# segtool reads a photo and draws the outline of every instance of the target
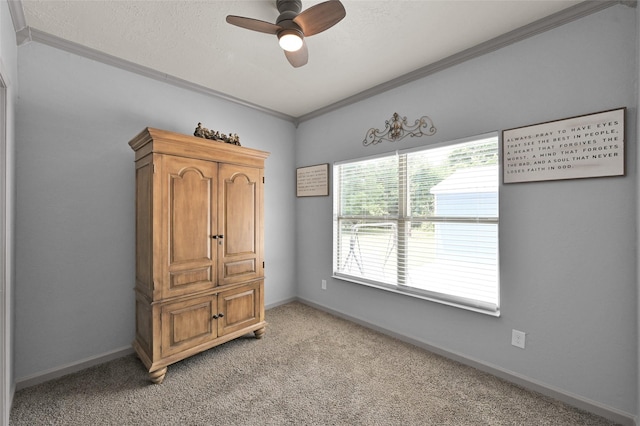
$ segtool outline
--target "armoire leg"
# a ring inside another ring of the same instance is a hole
[[[165,377],[167,371],[167,367],[165,367],[158,370],[152,371],[149,372],[149,377],[151,381],[155,384],[161,384],[163,381]]]
[[[258,339],[262,338],[266,331],[266,327],[263,327],[254,331],[255,338]]]

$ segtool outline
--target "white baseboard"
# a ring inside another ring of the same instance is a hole
[[[435,346],[381,327],[370,323],[364,320],[302,298],[298,297],[298,301],[341,318],[348,320],[397,339],[485,372],[525,388],[555,399],[575,407],[603,417],[625,426],[637,426],[635,415],[614,408],[549,385],[518,373],[468,357],[468,356]]]
[[[73,373],[97,365],[134,353],[132,346],[128,346],[121,348],[99,355],[93,356],[88,358],[40,372],[24,377],[16,379],[16,390],[23,389],[32,386]]]

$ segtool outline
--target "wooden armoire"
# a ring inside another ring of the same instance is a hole
[[[161,383],[170,364],[251,332],[259,339],[265,333],[264,299],[263,208],[264,164],[269,153],[226,143],[151,128],[147,128],[128,143],[135,152],[136,188],[136,268],[135,291],[136,331],[133,347],[148,370],[152,382]]]

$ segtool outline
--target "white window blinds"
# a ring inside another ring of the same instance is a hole
[[[497,315],[499,310],[498,248],[498,137],[494,135],[434,148],[398,152],[388,155],[334,164],[334,277]]]

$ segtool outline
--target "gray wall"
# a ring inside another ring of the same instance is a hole
[[[14,262],[14,240],[15,200],[14,183],[15,158],[14,154],[15,140],[15,107],[17,95],[17,50],[15,34],[7,3],[3,1],[0,5],[0,70],[6,86],[6,135],[5,157],[1,166],[3,175],[4,191],[4,214],[0,216],[4,220],[3,251],[4,258],[1,262],[5,269],[0,271],[5,286],[4,291],[4,305],[0,307],[0,313],[3,317],[4,329],[0,334],[4,341],[0,346],[4,351],[4,359],[5,365],[0,366],[4,370],[0,376],[4,379],[1,385],[3,389],[0,395],[4,400],[0,403],[0,424],[8,424],[10,402],[14,386],[13,362],[14,320],[14,285],[15,281]]]
[[[199,121],[209,128],[238,133],[244,146],[272,152],[266,163],[265,220],[266,305],[273,304],[295,297],[293,235],[295,187],[292,177],[294,160],[294,127],[292,123],[255,110],[172,86],[36,43],[19,47],[20,91],[17,113],[17,164],[16,179],[17,201],[16,246],[17,260],[15,372],[18,381],[116,350],[129,347],[134,335],[134,154],[127,142],[147,126],[191,134]]]
[[[35,43],[19,47],[20,90],[16,126],[16,269],[15,378],[21,380],[129,346],[133,336],[134,213],[133,196],[133,153],[126,143],[146,125],[189,134],[199,120],[209,127],[240,133],[243,145],[272,152],[266,171],[266,304],[273,305],[297,295],[306,300],[523,379],[625,415],[637,414],[638,353],[636,243],[637,202],[637,92],[636,11],[620,5],[350,106],[304,122],[296,130],[292,124],[257,111],[181,89]],[[331,279],[331,197],[295,198],[295,168],[395,150],[393,143],[364,148],[361,142],[369,127],[381,128],[394,111],[413,119],[427,114],[439,130],[435,136],[401,141],[402,149],[623,106],[627,106],[627,175],[623,177],[506,185],[501,188],[501,281],[502,317],[496,318]],[[509,345],[512,328],[528,332],[525,351]],[[1,58],[12,67],[3,36]],[[330,281],[327,291],[319,289],[322,278]]]
[[[627,175],[620,177],[504,185],[500,186],[501,317],[497,318],[332,279],[332,197],[297,199],[297,272],[298,294],[301,298],[387,330],[597,406],[631,417],[637,412],[637,302],[636,259],[637,140],[636,121],[637,93],[636,10],[619,4],[598,13],[317,118],[301,123],[297,131],[296,167],[331,162],[444,141],[541,122],[627,106]],[[438,130],[435,136],[365,147],[361,145],[368,128],[381,128],[395,111],[411,120],[429,114]],[[512,328],[527,332],[525,351],[510,345]],[[328,290],[321,290],[321,279],[328,279]]]
[[[637,417],[640,417],[640,335],[636,335],[636,344],[638,348],[638,354],[637,358],[638,365],[636,403],[637,410],[636,413]],[[636,241],[640,242],[640,226],[637,225],[640,223],[640,197],[638,197],[638,191],[636,191],[636,233],[637,231]],[[638,291],[636,295],[636,321],[638,325],[638,333],[640,333],[640,291]],[[640,289],[640,252],[636,252],[636,279]],[[636,57],[640,62],[640,32],[637,27],[636,32],[636,39],[638,51]],[[640,80],[640,65],[637,65],[636,70],[636,91],[640,91],[638,84]],[[636,27],[640,21],[640,8],[636,8]],[[640,150],[636,150],[636,164],[640,164]],[[636,124],[640,123],[640,116],[636,109]],[[636,174],[636,181],[640,188],[640,174]],[[636,100],[637,104],[639,100],[637,96]]]

